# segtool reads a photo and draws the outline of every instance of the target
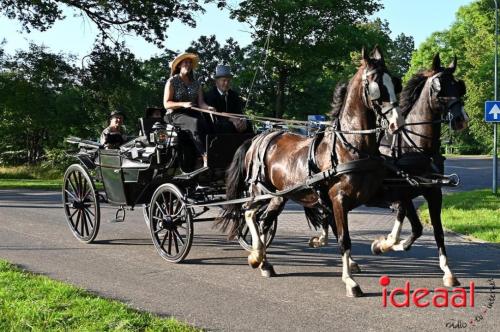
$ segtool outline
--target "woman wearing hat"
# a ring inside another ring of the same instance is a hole
[[[180,128],[189,132],[197,150],[203,159],[203,165],[207,166],[206,151],[206,136],[209,131],[209,127],[201,113],[190,109],[191,107],[196,106],[203,109],[215,110],[204,102],[201,85],[198,81],[194,79],[193,69],[198,65],[198,56],[192,53],[182,53],[175,58],[170,64],[171,72],[171,76],[167,81],[164,94],[164,105],[172,123]]]

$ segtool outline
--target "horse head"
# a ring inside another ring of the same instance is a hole
[[[404,118],[401,113],[398,102],[397,95],[401,92],[402,88],[401,80],[393,76],[388,72],[382,52],[378,46],[375,47],[369,56],[363,48],[362,53],[362,65],[360,70],[362,70],[363,90],[363,99],[366,106],[371,109],[376,111],[377,115],[388,122],[388,129],[390,133],[393,133],[401,127],[404,123]]]
[[[466,92],[466,87],[463,80],[458,80],[453,76],[457,66],[457,59],[456,55],[450,65],[446,68],[441,67],[441,60],[438,52],[434,57],[431,71],[431,75],[428,80],[429,88],[429,94],[431,108],[435,115],[440,117],[449,121],[453,130],[459,131],[465,129],[468,125],[469,118],[467,114],[464,110],[463,98]]]

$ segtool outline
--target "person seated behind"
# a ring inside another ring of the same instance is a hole
[[[164,92],[164,106],[167,110],[167,114],[170,123],[189,133],[198,153],[202,158],[203,167],[207,167],[206,142],[206,136],[209,131],[209,127],[201,112],[189,109],[192,107],[197,106],[203,109],[214,110],[205,103],[200,83],[194,77],[193,69],[197,67],[199,59],[197,55],[192,53],[184,53],[177,56],[170,64],[171,70],[170,77],[167,81]]]
[[[145,117],[149,119],[159,119],[160,122],[164,122],[164,117],[166,113],[166,111],[164,108],[154,107],[148,107],[147,109],[146,107],[146,112]]]
[[[216,85],[205,94],[205,99],[207,104],[215,108],[219,112],[238,114],[242,114],[243,107],[243,103],[237,92],[231,89],[231,80],[233,76],[229,66],[223,65],[217,65],[214,77]],[[232,118],[221,116],[214,116],[214,131],[217,133],[224,133],[229,134],[234,133],[253,132],[250,124],[247,119]]]
[[[122,112],[117,109],[110,114],[109,119],[109,123],[108,127],[103,130],[100,137],[100,143],[107,149],[117,149],[123,144],[127,141],[127,136],[123,124],[124,120],[124,116]]]

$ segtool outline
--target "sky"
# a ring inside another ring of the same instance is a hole
[[[39,44],[44,44],[53,52],[61,52],[74,54],[80,58],[90,53],[97,30],[89,20],[78,17],[73,17],[74,13],[71,9],[64,11],[67,17],[64,21],[56,22],[52,28],[44,32],[33,31],[29,34],[21,31],[21,25],[16,21],[0,15],[0,40],[5,39],[8,43],[4,46],[7,53],[12,54],[19,49],[26,49],[30,41]],[[433,32],[447,29],[455,19],[455,14],[460,6],[470,4],[473,0],[421,0],[417,1],[399,0],[381,0],[384,8],[375,14],[372,18],[378,17],[388,21],[393,37],[403,33],[414,37],[416,47],[428,37]],[[198,14],[196,20],[198,26],[194,29],[179,23],[174,22],[169,29],[166,47],[175,51],[183,51],[190,45],[191,41],[196,40],[199,36],[215,34],[219,42],[223,43],[227,38],[232,37],[244,46],[251,42],[250,29],[247,25],[230,19],[227,11],[222,11],[211,5],[206,5],[206,14]],[[127,37],[125,41],[127,45],[136,56],[142,59],[146,59],[156,54],[162,54],[161,50],[138,37]],[[238,0],[229,1],[234,7]]]

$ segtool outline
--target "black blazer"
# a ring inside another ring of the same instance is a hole
[[[214,107],[219,112],[238,114],[242,114],[243,106],[243,102],[237,93],[232,90],[228,90],[227,95],[221,95],[215,85],[212,89],[205,93],[204,97],[205,101],[208,105]],[[232,123],[228,119],[227,117],[217,116],[212,116],[213,122],[207,118],[208,122],[212,124],[211,129],[212,133],[218,133],[233,134],[238,132]],[[250,121],[247,121],[247,129],[244,133],[253,133],[253,130]]]
[[[205,93],[205,102],[210,106],[215,107],[218,112],[224,112],[229,113],[242,114],[243,105],[242,101],[239,96],[236,92],[230,89],[228,91],[226,96],[220,94],[216,86],[211,89]]]

